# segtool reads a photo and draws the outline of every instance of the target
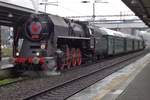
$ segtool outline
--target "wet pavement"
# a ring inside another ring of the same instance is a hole
[[[147,55],[138,60],[118,71],[110,75],[102,80],[87,88],[80,92],[69,98],[67,99],[70,100],[115,100],[127,87],[133,80],[146,66],[150,61],[150,54],[147,54]],[[124,99],[127,100],[137,100],[135,99]],[[117,99],[120,100],[125,100],[123,99]]]

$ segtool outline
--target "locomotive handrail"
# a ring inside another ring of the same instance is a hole
[[[61,38],[74,39],[83,39],[90,40],[90,38],[80,37],[68,36],[59,36],[56,38]]]

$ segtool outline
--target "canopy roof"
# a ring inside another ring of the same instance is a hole
[[[140,19],[143,20],[144,23],[150,27],[150,0],[122,0],[135,14],[135,15],[139,16]]]

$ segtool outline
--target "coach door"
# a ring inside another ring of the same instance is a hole
[[[114,49],[114,41],[113,37],[108,36],[108,55],[113,55]]]

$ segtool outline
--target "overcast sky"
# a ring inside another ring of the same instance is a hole
[[[87,0],[91,2],[89,3],[81,3],[82,0],[48,0],[48,2],[58,2],[58,6],[50,5],[47,6],[47,12],[52,14],[56,14],[62,16],[77,16],[92,15],[93,10],[91,9],[93,9],[92,4],[93,0]],[[95,13],[97,15],[117,15],[115,14],[119,15],[121,11],[123,15],[124,14],[132,14],[131,10],[124,4],[123,3],[121,0],[99,0],[100,1],[106,1],[109,3],[95,3],[95,10],[96,8]],[[0,0],[1,1],[2,1],[15,4],[26,7],[33,8],[34,8],[32,4],[31,0]],[[44,11],[44,6],[40,5],[39,8],[39,9]],[[39,0],[40,3],[43,0]],[[99,1],[97,0],[95,0],[97,1]]]

